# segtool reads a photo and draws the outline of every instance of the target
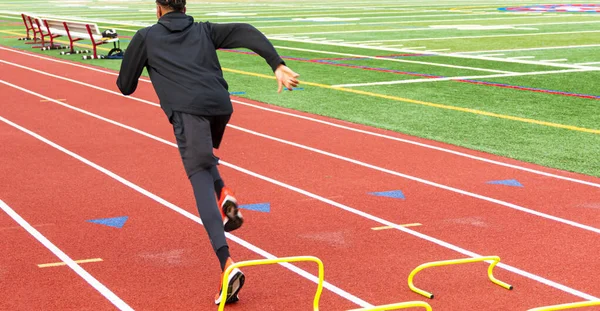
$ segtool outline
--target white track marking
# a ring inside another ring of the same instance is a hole
[[[402,84],[421,83],[428,83],[446,81],[459,80],[482,79],[508,77],[526,76],[539,75],[558,74],[578,72],[583,72],[600,71],[600,69],[596,70],[573,69],[571,70],[564,70],[548,71],[506,74],[475,76],[448,77],[438,78],[411,79],[388,81],[372,82],[368,83],[346,84],[334,85],[331,87],[342,88],[361,87],[365,86],[388,85]]]
[[[600,65],[600,62],[591,62],[587,63],[580,63],[576,65]]]
[[[593,187],[600,188],[600,183],[597,183],[575,178],[560,175],[508,163],[470,154],[417,141],[374,132],[360,129],[353,127],[339,124],[299,114],[266,107],[234,99],[232,102],[256,109],[300,119],[329,126],[371,136],[408,144],[420,147],[471,159],[500,166],[527,172],[537,175],[554,178],[575,183]],[[35,58],[67,65],[84,69],[114,76],[118,76],[118,73],[89,66],[70,61],[65,61],[40,55],[21,51],[0,46],[0,50],[3,50]],[[152,83],[148,78],[140,78],[140,81],[147,83]]]
[[[220,161],[220,164],[246,174],[312,198],[383,225],[392,227],[398,230],[457,252],[470,257],[481,257],[481,255],[464,249],[452,244],[418,232],[378,217],[331,200],[260,174],[254,172],[224,161]],[[150,192],[136,185],[106,169],[82,157],[39,135],[9,121],[2,118],[2,121],[13,126],[79,160],[86,164],[91,166],[142,194],[183,215],[201,224],[201,222],[199,218]],[[596,297],[542,277],[517,268],[501,262],[498,267],[568,293],[587,300],[596,300]],[[166,144],[176,148],[178,145],[143,131],[97,115],[88,112],[85,114],[91,116],[128,130],[135,132],[144,136]],[[2,83],[30,94],[64,106],[64,103],[7,82],[0,80],[0,83]],[[226,236],[236,243],[239,238],[227,233]],[[291,265],[282,264],[295,272],[299,269]],[[256,253],[268,258],[266,254],[271,255],[264,251]],[[311,281],[316,282],[317,280],[315,276],[309,274]],[[329,289],[329,283],[325,282],[325,287]],[[347,299],[354,302],[347,297],[341,296]],[[364,304],[369,305],[365,301]]]
[[[506,54],[499,53],[495,53],[497,54],[490,54],[480,55],[478,56],[487,57],[499,56],[503,56]]]
[[[600,47],[600,44],[590,44],[588,45],[581,45],[559,46],[542,47],[528,48],[507,49],[497,50],[489,50],[475,51],[457,52],[455,53],[466,54],[485,53],[504,52],[527,51],[545,50],[564,49],[574,49],[585,48]]]
[[[51,242],[42,234],[32,226],[8,205],[0,199],[0,209],[1,209],[39,242],[43,245],[70,268],[116,307],[120,310],[133,310],[130,306],[94,277],[74,261],[65,253]],[[0,116],[0,120],[12,126],[16,125]]]
[[[517,60],[513,60],[502,58],[486,57],[474,55],[451,53],[432,52],[433,55],[440,56],[469,59],[485,60],[497,62],[514,63],[536,65],[541,65],[564,68],[577,69],[600,69],[600,67],[581,66],[568,64],[544,63],[536,61]],[[418,51],[407,49],[403,49],[384,47],[367,46],[345,43],[321,42],[320,41],[314,42],[292,38],[270,37],[268,39],[283,41],[305,43],[351,48],[368,49],[382,51],[386,51],[402,53],[418,53],[422,51]],[[600,30],[592,30],[594,31],[570,32],[564,32],[561,34],[574,33],[599,33]],[[511,35],[497,35],[500,36],[513,36]],[[407,39],[407,41],[413,41],[413,39]],[[529,34],[533,36],[537,34]],[[559,34],[558,32],[553,34]]]
[[[378,171],[424,184],[434,187],[499,205],[527,213],[533,215],[588,231],[600,234],[600,229],[573,221],[544,213],[507,202],[438,183],[392,170],[370,164],[318,149],[274,137],[233,125],[229,123],[228,127],[254,135],[313,152]],[[41,74],[64,80],[73,83],[85,86],[121,97],[151,105],[157,107],[159,104],[132,96],[123,96],[117,92],[78,81],[60,76],[51,74],[35,69],[20,65],[15,64],[0,60],[0,62],[9,65],[32,71]],[[90,115],[90,113],[77,107],[61,102],[61,106],[81,112]],[[35,96],[42,96],[36,93]]]
[[[39,135],[0,116],[0,120],[26,133],[51,146],[97,170],[130,188],[197,223],[203,225],[201,219],[176,205],[139,186],[103,167],[61,146]],[[244,240],[229,233],[225,233],[228,239],[267,259],[274,259],[278,257]],[[324,282],[324,287],[342,297],[354,303],[363,307],[371,307],[372,305],[365,301],[335,286],[328,282]],[[178,146],[171,142],[117,122],[91,113],[85,113],[88,115],[132,131],[176,148]],[[302,269],[286,263],[281,263],[281,265],[305,278],[313,282],[318,283],[318,278]],[[53,99],[6,82],[0,79],[0,82],[30,94],[53,101]],[[124,310],[134,310],[132,309],[121,309]],[[226,163],[221,162],[222,165]]]

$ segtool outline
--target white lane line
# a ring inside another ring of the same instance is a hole
[[[591,44],[587,45],[580,45],[558,46],[543,47],[527,48],[508,49],[496,50],[489,50],[475,51],[459,52],[455,52],[458,53],[464,54],[485,53],[502,52],[525,51],[547,50],[562,49],[574,49],[583,48],[600,47],[600,44]]]
[[[596,65],[600,64],[600,62],[590,62],[586,63],[579,63],[576,65]]]
[[[362,217],[375,221],[382,225],[394,227],[399,230],[414,236],[471,257],[480,257],[480,255],[452,244],[415,231],[359,210],[353,208],[279,181],[221,160],[220,164],[246,174],[312,198]],[[18,128],[50,145],[91,166],[137,191],[143,194],[191,219],[201,224],[201,222],[199,218],[146,190],[92,162],[50,141],[39,135],[17,125],[12,123]],[[509,265],[501,262],[498,267],[579,297],[584,299],[593,300],[599,299],[589,294],[588,294]],[[83,112],[87,115],[107,122],[176,148],[176,144],[163,139],[138,129],[75,107],[77,111]],[[64,103],[7,82],[0,80],[0,83],[2,83],[25,92],[69,108]],[[292,271],[301,270],[291,265],[281,264],[291,269],[296,268]],[[233,239],[234,236],[230,234],[225,234],[234,241],[239,240],[239,238]],[[313,282],[317,282],[317,278],[313,275],[310,275]],[[326,289],[329,283],[325,282]]]
[[[370,164],[325,151],[285,140],[270,136],[230,124],[227,126],[237,130],[246,132],[258,136],[320,154],[340,160],[396,176],[441,189],[467,196],[513,209],[533,215],[588,231],[600,234],[600,229],[573,221],[544,213],[507,202],[438,183],[392,170]],[[123,97],[120,93],[100,87],[42,71],[24,66],[0,60],[1,63],[32,71],[41,74],[99,90],[111,94]],[[126,96],[125,98],[151,105],[157,107],[159,104],[132,96]],[[60,103],[61,106],[76,110],[91,115],[84,110],[59,101],[53,100]]]
[[[32,226],[8,205],[0,199],[0,208],[39,242],[43,245],[70,268],[108,300],[116,307],[120,310],[133,310],[130,306],[104,285],[74,261],[65,253],[50,241],[42,234]],[[0,116],[0,120],[14,127],[13,123]]]
[[[528,76],[539,75],[558,74],[578,72],[585,72],[600,71],[600,69],[596,70],[574,69],[570,70],[566,69],[564,70],[548,71],[532,72],[509,74],[488,75],[472,76],[449,77],[435,78],[413,79],[396,80],[390,81],[370,82],[364,83],[348,84],[332,85],[332,87],[337,88],[345,88],[369,86],[382,85],[409,84],[416,83],[428,83],[445,81],[462,80],[481,79],[494,78],[507,77]]]
[[[51,146],[116,180],[128,187],[199,224],[204,225],[198,216],[194,215],[174,204],[143,188],[105,168],[63,147],[49,140],[38,134],[8,120],[0,116],[0,120],[26,133]],[[226,237],[232,241],[267,259],[275,259],[277,257],[258,247],[227,232]],[[354,303],[363,307],[372,307],[372,305],[361,299],[325,281],[323,287]],[[117,122],[88,112],[86,114],[99,119],[132,131],[176,148],[176,144],[136,129]],[[302,269],[298,268],[293,265],[285,263],[279,264],[317,284],[318,278]],[[0,83],[7,85],[33,95],[53,101],[52,99],[4,81],[0,79]],[[121,309],[124,310],[134,310],[132,309]],[[66,262],[63,258],[60,259]]]
[[[287,116],[321,124],[362,134],[389,140],[408,144],[420,147],[471,159],[500,166],[527,172],[537,175],[554,178],[575,183],[593,187],[600,188],[600,183],[592,182],[580,179],[555,174],[526,167],[495,160],[458,151],[412,140],[360,129],[353,127],[339,124],[299,114],[266,107],[234,99],[232,102],[256,109]],[[0,50],[4,50],[14,53],[58,63],[80,68],[105,74],[114,76],[118,76],[118,73],[93,67],[70,61],[64,61],[59,59],[46,57],[38,54],[23,52],[15,49],[5,48],[0,46]],[[140,81],[147,83],[152,83],[148,78],[140,78]],[[573,70],[570,72],[577,72],[580,70]]]

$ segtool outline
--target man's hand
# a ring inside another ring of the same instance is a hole
[[[300,76],[286,66],[282,64],[277,69],[275,72],[276,77],[278,81],[278,93],[281,93],[284,85],[290,91],[299,84],[299,81],[296,79]]]

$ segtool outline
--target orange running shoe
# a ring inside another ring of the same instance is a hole
[[[231,190],[226,187],[224,187],[221,192],[219,199],[219,206],[221,210],[221,214],[223,219],[224,230],[227,232],[233,231],[241,227],[243,223],[243,217],[240,211],[239,212],[237,201]]]
[[[227,292],[227,296],[225,302],[226,304],[233,303],[239,301],[238,293],[244,285],[245,279],[245,275],[238,268],[234,268],[231,272],[228,277],[227,284],[228,288]],[[223,277],[224,271],[221,276],[221,281],[219,289],[219,293],[215,296],[215,304],[218,305],[220,304],[222,299]],[[226,262],[225,270],[234,263],[230,257]]]

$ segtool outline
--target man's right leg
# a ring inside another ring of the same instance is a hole
[[[213,166],[209,170],[212,176],[215,190],[218,200],[218,206],[221,212],[225,232],[230,232],[240,228],[244,222],[242,214],[239,210],[237,200],[233,193],[229,188],[225,187],[224,183],[219,173],[217,166]]]

